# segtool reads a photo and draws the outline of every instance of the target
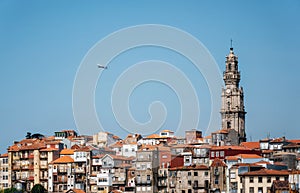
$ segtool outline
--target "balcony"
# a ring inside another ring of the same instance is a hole
[[[48,166],[43,164],[44,165],[40,165],[40,168],[43,169],[48,169]]]
[[[40,154],[40,158],[43,159],[48,158],[47,154]]]
[[[12,169],[15,170],[20,170],[20,165],[13,165]]]
[[[158,174],[158,177],[165,178],[167,177],[167,171],[165,169],[164,171],[160,171]]]
[[[52,179],[54,179],[54,183],[67,183],[68,179],[67,176],[56,176]]]
[[[75,168],[75,173],[85,173],[85,168],[83,167],[77,167],[79,168]]]
[[[170,185],[169,183],[170,188],[175,188],[176,184],[171,182]]]
[[[137,179],[136,184],[142,185],[143,184],[147,185],[148,184],[152,184],[152,181],[150,180],[138,180]]]
[[[59,168],[58,172],[61,173],[67,173],[67,169],[65,168]]]
[[[42,176],[41,175],[40,180],[48,180],[48,176]]]
[[[167,182],[163,181],[159,181],[158,184],[158,186],[163,187],[167,187]]]
[[[34,165],[30,165],[32,164],[28,165],[23,165],[19,168],[22,170],[33,170],[34,169]]]

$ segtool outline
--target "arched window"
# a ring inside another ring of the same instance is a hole
[[[228,70],[231,71],[231,63],[229,63],[228,66]]]
[[[231,122],[229,120],[227,123],[227,127],[228,129],[231,128]]]

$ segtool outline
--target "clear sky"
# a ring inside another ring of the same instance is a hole
[[[76,129],[72,107],[72,93],[75,76],[81,62],[90,49],[100,40],[117,30],[135,25],[148,24],[159,24],[172,26],[188,32],[202,42],[215,59],[219,67],[223,72],[225,57],[229,51],[231,37],[235,52],[238,56],[245,96],[246,117],[246,129],[248,140],[258,140],[267,136],[276,137],[300,138],[299,112],[300,106],[300,58],[300,2],[296,0],[286,1],[253,1],[249,2],[231,1],[87,1],[24,1],[2,0],[0,4],[0,86],[1,90],[0,101],[0,153],[4,153],[10,144],[25,137],[27,131],[49,135],[63,129]],[[123,138],[127,133],[116,123],[111,108],[111,90],[119,75],[134,63],[151,59],[167,61],[185,73],[193,84],[199,97],[201,112],[199,130],[205,130],[209,121],[210,109],[210,100],[207,86],[200,72],[196,74],[195,70],[185,58],[167,49],[151,47],[133,49],[115,58],[100,78],[95,93],[95,102],[98,116],[105,130],[112,132]],[[179,122],[180,108],[178,100],[174,92],[163,84],[148,82],[136,88],[130,97],[130,107],[133,117],[140,122],[149,121],[148,106],[153,101],[162,101],[168,110],[167,118],[162,128],[173,130]]]

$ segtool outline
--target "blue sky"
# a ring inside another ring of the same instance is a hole
[[[0,61],[1,67],[0,86],[1,90],[0,103],[0,127],[2,135],[0,137],[0,150],[1,154],[15,140],[19,140],[25,137],[27,131],[49,135],[61,129],[76,129],[72,108],[72,89],[77,70],[84,56],[98,41],[117,30],[131,26],[145,24],[159,24],[172,26],[190,33],[205,45],[223,72],[225,57],[229,51],[231,37],[235,52],[238,56],[242,78],[241,83],[245,92],[245,104],[247,113],[246,130],[248,139],[256,140],[266,137],[269,132],[271,137],[280,137],[284,135],[290,138],[300,138],[299,122],[300,96],[299,81],[300,61],[299,57],[300,49],[300,1],[254,1],[241,3],[237,1],[110,1],[42,1],[0,1]],[[110,94],[115,79],[134,62],[153,59],[159,59],[172,63],[186,74],[195,86],[198,94],[201,111],[199,129],[204,131],[209,120],[210,109],[209,108],[210,100],[207,86],[201,74],[197,73],[185,58],[169,50],[160,48],[145,47],[127,52],[114,59],[107,70],[99,80],[96,91],[96,106],[98,115],[106,130],[113,132],[123,137],[126,133],[117,125],[110,108]],[[130,99],[130,106],[133,115],[139,122],[146,122],[149,118],[147,111],[149,104],[154,100],[163,101],[168,111],[167,119],[163,127],[172,130],[178,123],[180,107],[174,92],[164,85],[150,82],[142,85],[134,91]]]

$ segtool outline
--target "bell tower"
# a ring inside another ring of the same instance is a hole
[[[245,124],[245,113],[246,115],[244,104],[244,97],[243,88],[239,86],[240,78],[240,73],[238,70],[238,57],[234,53],[231,46],[229,55],[226,56],[226,67],[223,73],[223,79],[225,83],[225,88],[222,88],[222,104],[221,109],[222,129],[231,130],[235,130],[236,136],[231,136],[235,138],[233,141],[237,141],[240,143],[246,141]]]

